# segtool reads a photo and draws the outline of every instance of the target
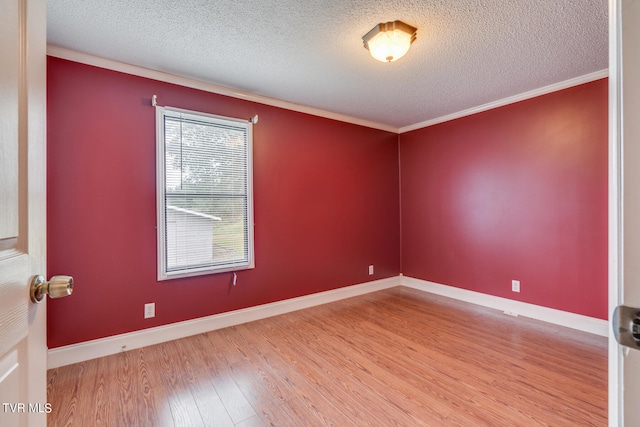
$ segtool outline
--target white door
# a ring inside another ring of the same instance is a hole
[[[611,309],[618,305],[640,308],[640,0],[610,0],[610,153],[610,282],[609,304]],[[619,346],[612,336],[610,340],[609,365],[609,417],[611,426],[640,426],[640,347],[632,336],[628,336],[634,349]],[[631,310],[632,316],[639,311]]]
[[[28,286],[31,276],[45,273],[46,173],[46,91],[46,0],[0,0],[0,406],[0,425],[8,427],[19,426],[45,426],[48,407],[46,397],[46,304],[34,304],[30,302]]]

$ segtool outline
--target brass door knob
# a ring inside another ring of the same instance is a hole
[[[67,296],[71,294],[73,290],[73,277],[69,276],[55,276],[46,282],[44,276],[38,275],[33,277],[31,281],[30,292],[31,301],[35,303],[39,303],[43,300],[45,295],[48,294],[50,298],[59,298]]]

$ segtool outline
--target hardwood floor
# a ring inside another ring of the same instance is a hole
[[[48,400],[54,410],[47,417],[50,426],[364,426],[607,426],[607,342],[604,338],[468,304],[406,288],[395,288],[300,311],[48,371]]]

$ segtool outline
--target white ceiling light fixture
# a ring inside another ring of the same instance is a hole
[[[406,54],[410,46],[416,38],[416,34],[417,28],[411,26],[401,21],[397,20],[396,21],[378,24],[363,37],[364,47],[369,50],[372,57],[383,62],[392,62],[397,60]]]

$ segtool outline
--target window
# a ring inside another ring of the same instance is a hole
[[[253,268],[252,151],[252,124],[246,120],[233,119],[166,107],[156,107],[157,143],[157,205],[158,251],[158,280]]]

